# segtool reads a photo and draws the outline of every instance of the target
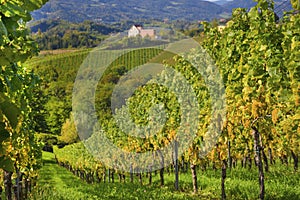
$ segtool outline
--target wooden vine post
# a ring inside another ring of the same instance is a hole
[[[179,190],[179,168],[178,164],[179,166],[178,161],[178,141],[176,140],[174,140],[174,157],[175,167],[174,165],[175,169],[175,190]]]
[[[5,171],[4,169],[4,179],[5,195],[7,200],[11,200],[12,198],[12,182],[11,178],[13,173],[11,172]]]
[[[222,163],[221,177],[222,179],[221,184],[221,188],[222,192],[221,195],[221,199],[224,200],[226,199],[225,184],[226,174],[227,164],[226,160],[223,160]]]
[[[261,154],[260,137],[259,133],[256,127],[252,127],[252,134],[254,139],[254,143],[255,159],[258,168],[259,176],[260,194],[259,196],[261,200],[265,199],[264,198],[265,193],[264,176],[262,160]]]

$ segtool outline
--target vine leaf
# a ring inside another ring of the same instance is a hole
[[[1,168],[7,171],[12,172],[14,171],[14,165],[12,160],[4,156],[0,157],[0,168]]]
[[[10,137],[10,136],[9,132],[5,129],[5,123],[1,122],[0,123],[0,143]]]
[[[19,109],[15,104],[11,102],[9,98],[2,93],[0,93],[0,110],[1,110],[3,115],[9,120],[10,125],[15,129],[18,123],[18,116],[21,114]]]

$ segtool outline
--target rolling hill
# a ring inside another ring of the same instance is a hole
[[[232,1],[228,1],[223,4],[223,7],[228,10],[231,10],[238,7],[246,8],[250,8],[256,5],[258,3],[250,0],[234,0]],[[284,12],[282,11],[288,11],[292,9],[292,7],[290,3],[290,0],[275,0],[275,4],[274,6],[276,13],[277,11],[279,16],[280,15]]]
[[[256,2],[249,0],[218,1],[212,2],[201,0],[152,0],[145,1],[135,0],[127,0],[126,2],[121,0],[87,0],[83,1],[79,0],[72,0],[68,1],[60,0],[49,0],[41,9],[32,13],[34,20],[49,19],[60,19],[72,22],[82,22],[86,20],[108,23],[124,21],[149,20],[153,19],[161,21],[165,19],[172,20],[179,20],[192,21],[205,20],[209,21],[215,18],[219,18],[227,15],[231,13],[232,9],[239,7],[248,8],[253,7],[256,3]],[[291,6],[288,0],[275,0],[275,8],[278,8],[278,16],[282,15],[283,10],[290,10]]]
[[[84,1],[78,0],[72,0],[68,1],[60,0],[50,0],[46,5],[39,10],[32,13],[34,20],[59,18],[73,22],[81,22],[85,20],[90,20],[106,22],[115,22],[123,20],[148,19],[157,19],[161,20],[165,19],[174,20],[210,20],[217,17],[228,10],[217,4],[210,2],[199,0],[151,0],[147,1],[131,0],[124,1],[118,0],[88,0]]]

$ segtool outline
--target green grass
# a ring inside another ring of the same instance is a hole
[[[55,162],[53,154],[44,152],[43,155],[44,165],[40,172],[40,176],[38,182],[31,199],[39,199],[48,200],[53,199],[58,200],[60,199],[73,200],[104,199],[135,199],[139,200],[146,199],[199,199],[199,195],[193,195],[192,193],[178,192],[174,192],[173,186],[169,179],[171,178],[166,176],[168,184],[163,187],[158,187],[159,181],[155,176],[153,186],[144,185],[142,186],[138,183],[117,183],[117,179],[115,183],[106,183],[88,184],[84,182],[79,178],[75,176],[64,168],[58,166]],[[146,181],[145,177],[144,181]]]
[[[115,179],[115,183],[103,183],[87,184],[62,167],[58,166],[55,162],[53,153],[43,153],[44,165],[40,171],[40,175],[37,186],[32,195],[32,199],[58,200],[61,199],[71,200],[106,199],[138,199],[136,200],[150,199],[219,199],[221,190],[220,181],[221,175],[219,170],[215,171],[210,169],[204,172],[198,169],[198,177],[199,191],[196,195],[192,193],[191,177],[190,173],[184,174],[180,174],[180,191],[174,191],[173,181],[175,177],[171,174],[165,173],[165,180],[166,184],[163,188],[159,186],[159,177],[154,175],[152,187],[148,185],[148,180],[145,176],[143,179],[145,185],[141,186],[136,178],[134,183],[119,183],[116,175]],[[300,177],[299,172],[293,172],[292,166],[287,167],[283,165],[278,165],[271,166],[270,172],[265,174],[266,182],[266,200],[272,200],[281,199],[296,200],[300,200]],[[254,166],[251,170],[238,167],[236,169],[228,170],[226,182],[226,192],[228,199],[257,199],[259,191],[257,177],[258,171]]]

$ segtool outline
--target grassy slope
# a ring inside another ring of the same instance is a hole
[[[34,195],[31,199],[41,199],[45,200],[56,199],[54,200],[65,199],[76,200],[82,199],[86,200],[91,199],[168,199],[219,199],[220,189],[220,171],[207,170],[205,173],[199,170],[198,177],[198,182],[202,190],[197,194],[192,194],[191,174],[180,174],[180,193],[173,190],[173,175],[165,174],[166,186],[162,187],[159,186],[159,179],[158,175],[153,177],[153,186],[147,186],[148,179],[144,177],[144,184],[142,187],[137,181],[133,184],[129,183],[118,183],[117,175],[115,183],[110,183],[88,184],[82,181],[71,173],[56,164],[54,158],[54,154],[48,153],[43,153],[44,161],[44,165],[40,172],[40,177],[38,181],[38,186],[35,190]],[[265,175],[266,179],[266,199],[279,199],[300,200],[300,186],[299,188],[300,177],[299,172],[294,173],[291,167],[287,168],[281,165],[277,166],[272,167],[271,171]],[[256,168],[251,170],[238,168],[228,172],[228,177],[226,180],[226,190],[228,199],[257,199],[258,189],[257,172]]]

